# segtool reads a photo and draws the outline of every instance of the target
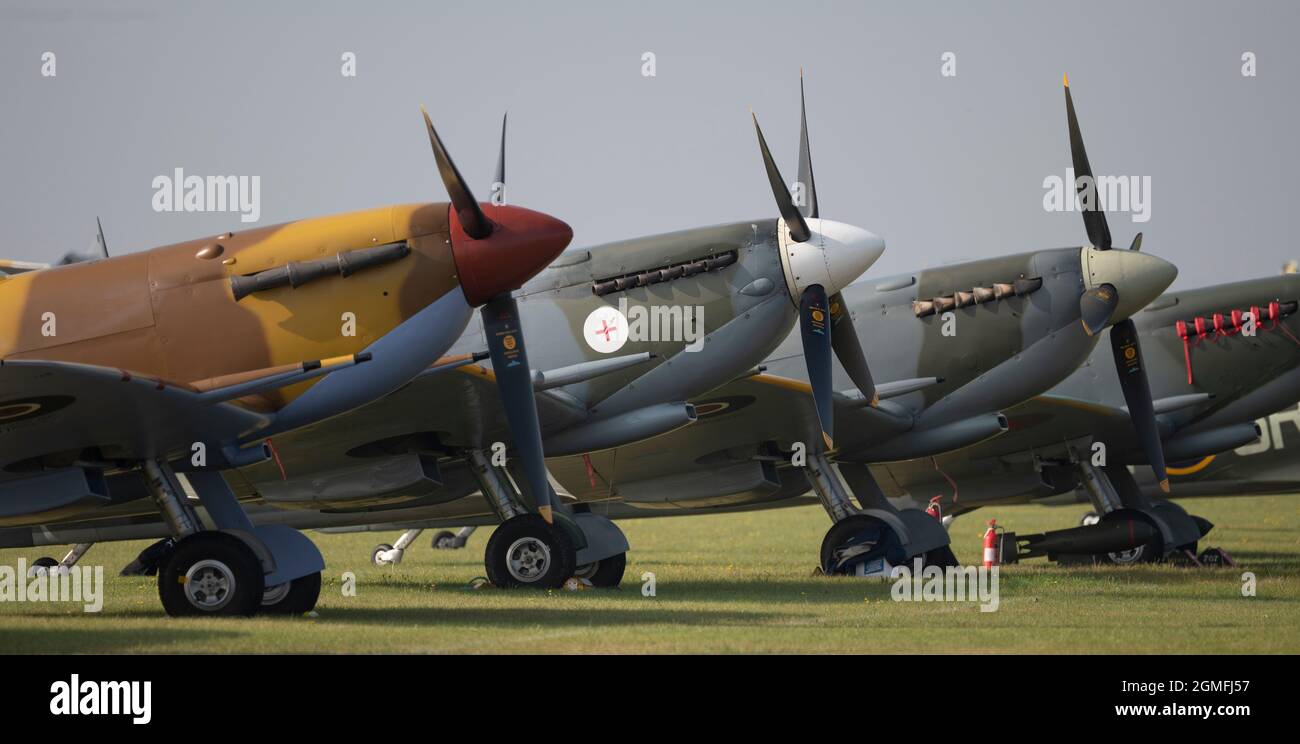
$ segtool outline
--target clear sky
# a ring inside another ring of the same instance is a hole
[[[1144,230],[1144,250],[1179,263],[1181,288],[1275,273],[1284,260],[1300,256],[1292,235],[1300,194],[1296,181],[1300,3],[1106,2],[579,2],[116,3],[111,6],[0,0],[0,154],[4,258],[46,261],[91,244],[96,214],[102,218],[111,252],[127,252],[244,227],[236,213],[156,213],[152,179],[182,167],[187,174],[261,176],[261,224],[398,202],[445,200],[417,107],[423,102],[480,199],[488,198],[502,111],[511,111],[507,174],[510,202],[554,213],[575,227],[577,245],[776,214],[746,109],[753,106],[788,180],[796,175],[799,68],[806,69],[812,151],[823,216],[867,227],[885,237],[888,249],[869,277],[962,259],[1081,243],[1086,238],[1079,214],[1045,211],[1043,180],[1070,165],[1060,73],[1068,71],[1093,167],[1100,174],[1150,176],[1150,221],[1136,225],[1126,213],[1109,215],[1117,246]],[[56,77],[42,77],[42,53],[55,52]],[[356,77],[341,75],[343,52],[356,53]],[[1257,76],[1242,76],[1243,52],[1256,54]],[[956,77],[940,75],[945,51],[956,56]],[[642,76],[644,52],[655,53],[655,77]]]

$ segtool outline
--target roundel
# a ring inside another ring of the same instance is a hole
[[[506,350],[510,351],[515,349],[517,345],[517,341],[513,335],[508,335],[503,338],[503,345]]]
[[[753,396],[742,395],[724,396],[701,401],[694,404],[698,418],[703,418],[736,412],[750,405],[756,400]]]
[[[3,425],[50,414],[71,404],[75,399],[70,396],[57,396],[42,396],[4,401],[0,401],[0,425]]]
[[[1136,357],[1137,353],[1137,349],[1133,347],[1129,347],[1124,350],[1125,359],[1132,360]]]
[[[588,315],[583,327],[583,337],[589,347],[602,354],[612,353],[622,348],[627,341],[629,332],[627,319],[617,307],[603,304]]]

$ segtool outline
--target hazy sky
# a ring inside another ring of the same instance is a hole
[[[152,179],[182,167],[188,174],[261,176],[261,224],[398,202],[445,200],[417,107],[425,103],[458,164],[483,200],[488,197],[501,113],[510,110],[508,173],[510,202],[550,212],[574,226],[577,245],[776,214],[746,110],[753,106],[788,180],[796,175],[799,67],[806,69],[812,151],[823,216],[867,227],[885,237],[888,249],[869,277],[962,259],[1081,243],[1086,237],[1079,214],[1045,212],[1043,179],[1070,165],[1060,74],[1067,69],[1095,171],[1151,177],[1150,221],[1137,226],[1124,214],[1109,215],[1116,245],[1144,230],[1144,249],[1180,264],[1179,288],[1271,274],[1300,251],[1291,238],[1300,195],[1296,182],[1300,4],[1155,2],[752,3],[670,2],[124,3],[111,6],[0,0],[0,132],[2,257],[46,261],[91,243],[99,214],[112,252],[132,251],[243,227],[237,214],[155,213]],[[1249,50],[1257,56],[1257,77],[1243,77],[1241,56]],[[357,77],[340,75],[343,52],[357,54]],[[41,76],[41,55],[55,52],[57,77]],[[940,76],[943,53],[956,54],[956,78]],[[656,77],[642,76],[642,53],[656,54]]]

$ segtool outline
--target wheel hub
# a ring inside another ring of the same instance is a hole
[[[1143,555],[1146,545],[1140,545],[1136,547],[1125,551],[1112,552],[1108,554],[1112,562],[1121,565],[1128,565],[1139,561]]]
[[[263,595],[262,603],[264,606],[277,604],[287,596],[291,587],[291,582],[284,582],[284,583],[266,588]]]
[[[194,563],[185,574],[185,596],[194,607],[208,612],[219,610],[229,603],[233,597],[236,586],[235,576],[230,567],[218,560],[208,559]]]
[[[524,537],[512,543],[507,552],[507,568],[512,577],[519,581],[531,583],[541,578],[548,571],[551,561],[551,552],[549,546],[540,539],[533,537]]]

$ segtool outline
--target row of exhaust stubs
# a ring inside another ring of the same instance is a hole
[[[641,286],[645,286],[721,269],[734,264],[738,258],[736,250],[725,253],[676,265],[594,282],[592,290],[595,295],[600,296]]]
[[[410,245],[405,241],[343,252],[333,257],[303,262],[293,262],[253,274],[230,276],[230,282],[234,298],[238,301],[250,294],[286,286],[295,288],[327,276],[349,277],[356,272],[395,261],[405,257],[411,253]],[[221,248],[220,244],[216,244],[217,249]]]
[[[1028,295],[1042,287],[1042,278],[1021,278],[1012,283],[996,283],[991,287],[977,287],[969,291],[958,291],[949,296],[937,297],[927,301],[912,301],[913,313],[918,317],[925,317],[933,314],[946,312],[950,310],[1004,299],[1008,297]]]
[[[1179,337],[1186,340],[1190,337],[1205,337],[1212,334],[1223,335],[1231,335],[1241,331],[1244,323],[1245,310],[1233,310],[1227,317],[1220,313],[1215,313],[1210,320],[1201,316],[1189,321],[1181,320],[1176,322],[1175,327]],[[1295,313],[1300,304],[1295,301],[1282,303],[1274,301],[1263,307],[1253,305],[1249,310],[1257,323],[1276,322],[1287,316]]]

